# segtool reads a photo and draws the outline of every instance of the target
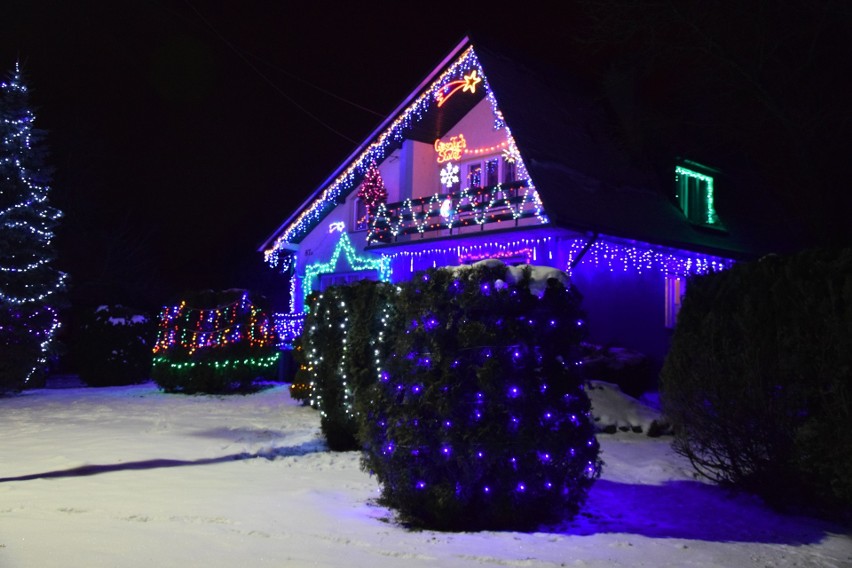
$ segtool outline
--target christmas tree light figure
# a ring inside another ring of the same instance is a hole
[[[358,198],[362,200],[366,206],[366,212],[367,218],[364,220],[368,226],[376,216],[378,210],[381,204],[386,203],[388,197],[387,190],[384,185],[379,169],[374,161],[369,166],[358,194]]]
[[[55,306],[64,287],[65,275],[54,267],[53,231],[61,217],[61,212],[48,204],[50,173],[44,162],[45,153],[41,143],[43,132],[34,128],[35,116],[29,105],[29,93],[22,79],[20,65],[16,64],[14,71],[0,85],[0,392],[19,390],[45,370],[49,354],[59,322]]]

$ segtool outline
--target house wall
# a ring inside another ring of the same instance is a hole
[[[672,330],[665,327],[665,276],[656,270],[640,273],[634,270],[622,271],[612,271],[608,268],[582,263],[572,271],[571,280],[583,297],[583,308],[587,315],[588,341],[597,345],[622,347],[639,351],[650,358],[653,367],[659,368],[669,348]]]

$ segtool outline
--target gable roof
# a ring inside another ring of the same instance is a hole
[[[726,224],[724,231],[691,225],[662,188],[649,167],[632,162],[619,141],[618,130],[592,88],[561,72],[543,73],[490,45],[466,37],[332,174],[260,247],[268,253],[287,243],[298,243],[307,231],[357,187],[371,159],[380,162],[407,138],[431,143],[442,136],[483,97],[489,96],[510,130],[528,172],[540,196],[551,225],[730,257],[751,257],[764,252],[746,232]],[[436,86],[446,82],[449,73],[458,73],[458,65],[471,65],[470,57],[482,73],[486,86],[477,97],[455,97],[453,103],[438,108],[431,102]],[[671,164],[672,181],[675,166]]]

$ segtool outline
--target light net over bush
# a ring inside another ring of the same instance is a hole
[[[364,447],[362,466],[379,478],[382,502],[398,512],[402,520],[419,527],[441,530],[526,529],[567,519],[578,511],[602,467],[588,398],[583,388],[577,364],[584,328],[579,297],[563,272],[539,267],[508,267],[500,261],[484,261],[472,266],[430,270],[401,285],[386,314],[379,339],[390,356],[377,360],[375,383],[356,399]]]

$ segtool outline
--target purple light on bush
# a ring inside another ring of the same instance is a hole
[[[511,386],[508,391],[508,397],[514,399],[514,398],[518,398],[520,395],[520,389],[516,386]]]
[[[552,419],[553,415],[551,412],[545,412],[544,415],[544,419],[548,421]]]
[[[424,328],[428,331],[435,329],[439,325],[439,321],[433,316],[431,316],[424,321]]]
[[[484,457],[484,453],[482,451],[478,451],[477,453],[477,457],[479,458],[483,458]]]
[[[553,486],[551,482],[547,481],[546,481],[544,485],[547,490],[552,489]]]
[[[549,326],[553,328],[557,327],[558,323],[555,319],[551,319],[549,322]]]
[[[483,492],[487,494],[488,493],[490,493],[490,487],[488,486],[484,486],[483,488]]]
[[[416,394],[420,394],[422,391],[422,386],[418,384],[417,385],[413,385],[411,388],[412,393]]]
[[[482,415],[480,411],[479,410],[475,410],[474,412],[474,416],[476,420],[477,420],[481,419]]]
[[[380,376],[380,380],[383,382],[388,382],[390,377],[387,371],[381,371]]]
[[[444,425],[446,428],[450,428],[452,425],[451,421],[450,420],[446,420],[444,423]]]
[[[516,490],[519,492],[524,492],[526,489],[526,487],[524,483],[522,482],[517,484]]]
[[[539,459],[543,462],[548,462],[551,460],[551,456],[549,453],[545,452],[539,452],[538,455]]]
[[[490,291],[491,292],[489,283],[486,282],[480,285],[480,290],[482,294],[487,296],[490,295]]]
[[[446,446],[442,447],[441,451],[443,455],[448,457],[451,453],[451,449],[449,446]]]
[[[421,490],[425,488],[426,486],[425,482],[423,481],[418,481],[416,484],[416,488]]]

